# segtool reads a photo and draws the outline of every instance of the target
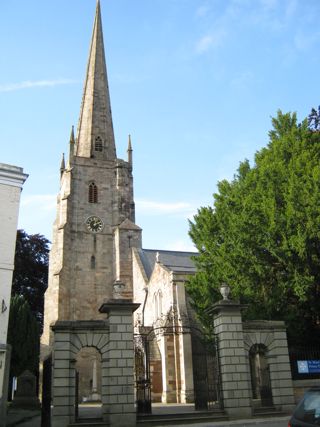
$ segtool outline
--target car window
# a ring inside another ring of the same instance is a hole
[[[320,425],[320,391],[314,392],[311,391],[306,393],[303,399],[298,406],[294,414],[295,418],[296,418],[302,421],[316,425]]]

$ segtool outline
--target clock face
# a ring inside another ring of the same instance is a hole
[[[95,216],[90,216],[86,221],[86,225],[89,231],[96,233],[100,232],[103,228],[103,224],[104,225],[102,221],[99,217]]]

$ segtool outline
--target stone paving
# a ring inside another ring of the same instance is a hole
[[[238,427],[254,427],[258,426],[265,427],[287,427],[289,416],[282,416],[284,417],[266,418],[252,419],[238,420],[210,422],[205,422],[199,423],[199,422],[184,424],[179,424],[179,427],[229,427],[233,426]],[[7,427],[40,427],[41,423],[41,418],[39,410],[10,409],[7,418]],[[88,416],[90,410],[89,406],[86,406],[82,415]],[[155,412],[160,413],[166,409],[162,406],[160,404]],[[176,409],[178,413],[182,408],[175,407],[175,409],[173,404],[171,410]],[[168,427],[164,424],[163,425],[159,425],[156,427]],[[92,407],[92,412],[89,416],[92,416],[94,411],[94,407]],[[173,427],[175,425],[169,424]]]

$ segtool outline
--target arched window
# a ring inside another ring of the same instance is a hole
[[[89,185],[88,199],[89,203],[97,203],[98,201],[98,190],[96,184],[93,182],[92,181]]]
[[[102,152],[103,148],[103,145],[102,140],[100,136],[99,136],[95,138],[95,151],[100,152]]]
[[[158,317],[161,317],[162,313],[162,294],[160,290],[158,292]]]
[[[158,318],[158,300],[157,295],[158,294],[154,293],[153,297],[154,319],[157,320]]]
[[[95,269],[96,263],[95,256],[91,256],[91,260],[90,263],[91,269]]]

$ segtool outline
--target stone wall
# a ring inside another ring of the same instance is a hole
[[[272,391],[273,404],[280,410],[288,412],[294,407],[293,388],[288,350],[285,324],[281,321],[252,321],[243,323],[245,348],[248,355],[251,347],[256,344],[263,344],[267,349],[267,358],[270,371],[270,376]]]

